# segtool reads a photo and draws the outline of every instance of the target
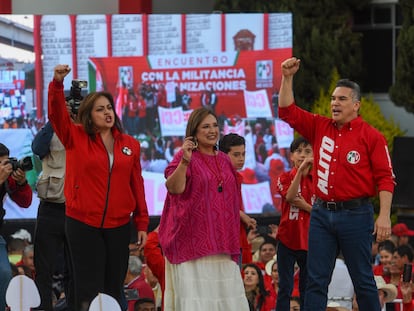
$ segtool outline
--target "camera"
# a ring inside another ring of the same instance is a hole
[[[66,97],[66,101],[70,104],[71,110],[73,114],[77,114],[80,106],[81,101],[83,100],[83,95],[82,97],[81,92],[83,88],[87,88],[88,84],[89,83],[85,80],[80,80],[76,79],[72,80],[72,85],[70,91],[70,93],[68,97]]]
[[[9,158],[7,163],[10,163],[12,166],[12,170],[15,171],[20,168],[21,169],[24,171],[29,171],[33,169],[33,165],[30,155],[19,160],[16,159],[18,158],[11,157]]]

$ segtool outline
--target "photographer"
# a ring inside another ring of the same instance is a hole
[[[41,299],[41,304],[38,308],[38,310],[52,311],[53,275],[64,276],[63,282],[66,297],[70,295],[68,286],[71,285],[69,279],[68,266],[69,262],[68,258],[69,254],[65,234],[65,199],[63,191],[64,186],[65,166],[66,156],[64,147],[55,133],[49,121],[36,135],[32,143],[32,150],[42,161],[42,173],[39,177],[37,184],[37,191],[40,202],[37,215],[34,242],[34,262],[36,270],[36,274],[35,281],[38,288]],[[68,101],[66,105],[69,114],[72,119],[76,116],[71,105]],[[55,294],[58,300],[62,294],[58,291]],[[57,288],[62,288],[62,284],[58,284]]]
[[[9,149],[4,144],[0,143],[0,230],[2,225],[5,212],[3,205],[5,195],[8,194],[11,199],[18,205],[21,207],[26,208],[30,206],[32,199],[32,191],[27,182],[25,171],[14,162],[9,160]],[[0,234],[0,310],[5,310],[6,305],[5,298],[6,291],[10,280],[12,276],[10,263],[9,263],[5,239]]]

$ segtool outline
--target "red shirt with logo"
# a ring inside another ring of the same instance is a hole
[[[291,204],[286,201],[287,192],[297,172],[297,168],[293,168],[291,171],[282,173],[278,179],[278,191],[282,197],[282,211],[278,230],[277,239],[281,241],[287,248],[294,250],[308,250],[308,235],[310,220],[310,213]],[[307,174],[301,178],[300,185],[298,191],[308,204],[312,205],[315,199],[313,190],[312,179],[312,174]]]
[[[388,191],[392,193],[395,185],[391,162],[386,141],[381,133],[363,120],[360,116],[345,125],[339,130],[332,119],[306,111],[293,104],[287,107],[279,108],[279,117],[289,124],[311,143],[314,151],[314,188],[316,196],[326,201],[344,201],[359,198],[376,196],[377,191]]]

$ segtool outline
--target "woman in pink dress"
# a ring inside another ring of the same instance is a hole
[[[205,108],[198,108],[191,113],[186,130],[186,136],[182,147],[165,170],[166,186],[168,191],[161,219],[159,231],[160,243],[166,259],[166,269],[164,310],[194,311],[211,311],[245,311],[249,310],[239,269],[237,263],[240,251],[240,215],[241,199],[239,193],[237,175],[228,156],[215,148],[219,137],[219,130],[217,118],[212,111]]]

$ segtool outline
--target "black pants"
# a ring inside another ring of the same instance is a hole
[[[100,292],[111,296],[120,304],[122,310],[126,310],[126,304],[123,292],[123,285],[128,266],[129,250],[128,246],[130,238],[130,224],[128,223],[120,227],[108,229],[96,228],[69,217],[66,217],[66,232],[69,244],[73,274],[74,286],[74,295],[68,301],[69,310],[74,311],[79,311],[88,310],[90,303]]]
[[[35,281],[38,288],[41,300],[40,310],[52,311],[53,275],[62,274],[65,278],[65,291],[66,297],[70,295],[68,289],[70,282],[65,258],[68,256],[67,251],[67,245],[65,237],[65,203],[54,203],[45,201],[41,201],[38,210],[34,239],[34,262],[36,273]]]

